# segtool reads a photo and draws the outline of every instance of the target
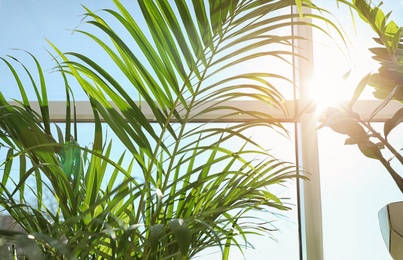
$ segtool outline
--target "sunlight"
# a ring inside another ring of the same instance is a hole
[[[306,98],[316,104],[316,113],[320,114],[327,108],[331,106],[335,106],[350,100],[358,84],[362,78],[370,72],[375,72],[378,68],[379,64],[372,58],[373,54],[368,49],[377,45],[369,35],[374,35],[370,27],[365,27],[358,30],[353,26],[347,26],[342,28],[345,39],[341,39],[339,33],[331,30],[330,36],[318,31],[314,31],[314,50],[313,75],[311,79],[307,84],[307,89]],[[347,8],[336,15],[339,21],[348,21],[352,19]],[[366,88],[359,99],[373,99],[371,88]]]
[[[308,84],[309,88],[309,94],[308,92],[309,100],[313,101],[316,105],[316,113],[322,113],[327,107],[335,106],[348,99],[348,89],[345,80],[342,79],[342,77],[338,77],[338,78],[333,75],[325,74],[321,73],[320,75],[318,74],[314,75],[312,79]]]

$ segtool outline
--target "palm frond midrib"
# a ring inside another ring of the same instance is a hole
[[[182,122],[181,126],[177,135],[177,140],[173,149],[172,155],[167,171],[169,173],[174,165],[175,160],[177,152],[180,148],[182,137],[185,132],[186,121],[187,123],[191,117],[191,113],[193,109],[194,105],[197,100],[202,84],[208,72],[209,65],[213,62],[216,53],[220,46],[222,39],[223,35],[216,33],[213,38],[217,37],[218,41],[213,47],[209,46],[204,47],[204,52],[209,52],[210,55],[207,60],[205,68],[198,78],[198,82],[191,96],[189,101],[187,102],[187,106],[184,114],[182,118]],[[196,70],[191,70],[189,73],[187,78],[192,78]],[[169,178],[166,177],[164,182],[162,186],[163,189],[167,186]],[[174,103],[175,109],[180,103],[180,98],[178,97]],[[204,63],[203,59],[199,58],[194,64],[199,64]],[[186,81],[182,87],[181,92],[187,89]],[[168,115],[167,119],[167,123],[170,123],[172,117]],[[162,131],[160,140],[164,138],[165,133]],[[229,19],[229,21],[224,23],[225,24],[229,23],[233,19]],[[171,114],[173,114],[173,110]]]

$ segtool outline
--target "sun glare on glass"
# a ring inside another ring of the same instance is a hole
[[[346,82],[340,77],[324,74],[315,74],[309,83],[309,94],[309,100],[315,104],[316,108],[316,113],[322,113],[326,108],[339,105],[344,101],[348,99],[347,95]]]

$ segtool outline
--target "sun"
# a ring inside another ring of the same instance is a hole
[[[309,82],[308,85],[308,100],[315,104],[316,109],[315,110],[316,113],[321,113],[329,107],[340,105],[344,101],[348,100],[347,91],[348,87],[346,81],[339,77],[330,74],[322,73],[320,74],[315,74]]]

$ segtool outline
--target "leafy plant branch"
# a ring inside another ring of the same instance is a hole
[[[347,1],[338,1],[348,5],[353,8],[364,22],[368,23],[378,36],[375,41],[381,47],[370,48],[370,51],[374,54],[373,58],[380,63],[380,67],[377,73],[369,74],[363,78],[357,86],[347,108],[330,108],[326,113],[326,119],[322,126],[327,126],[336,132],[349,136],[344,144],[352,144],[357,145],[361,152],[366,156],[373,159],[379,160],[391,176],[401,192],[403,193],[403,177],[391,166],[391,162],[394,158],[403,166],[403,155],[400,153],[401,149],[397,149],[388,139],[388,135],[403,121],[403,109],[398,109],[393,116],[385,121],[382,134],[371,126],[371,119],[393,100],[403,103],[403,29],[397,25],[394,21],[388,21],[390,13],[385,15],[381,8],[382,3],[378,6],[372,6],[371,3],[364,0],[353,0],[351,3]],[[361,116],[353,111],[353,106],[368,85],[372,86],[375,89],[374,96],[382,101],[380,105],[374,110],[368,120],[361,119]],[[386,159],[381,151],[386,147],[393,156],[391,159]],[[372,141],[371,139],[377,140],[377,142]]]

